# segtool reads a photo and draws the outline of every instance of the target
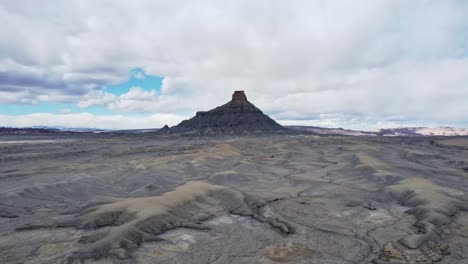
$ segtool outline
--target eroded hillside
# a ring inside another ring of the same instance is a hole
[[[0,263],[434,263],[466,263],[468,259],[468,195],[468,149],[468,139],[322,137],[310,136],[283,136],[224,138],[155,137],[150,135],[124,135],[110,136],[89,135],[85,136],[65,136],[60,139],[42,138],[6,137],[0,140]]]

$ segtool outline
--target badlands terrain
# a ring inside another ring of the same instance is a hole
[[[359,137],[306,135],[224,136],[200,137],[147,133],[137,134],[4,135],[0,137],[0,263],[219,263],[468,263],[468,137]]]

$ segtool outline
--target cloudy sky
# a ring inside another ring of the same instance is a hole
[[[249,100],[281,123],[374,130],[381,127],[436,125],[468,127],[468,0],[309,0],[305,1],[245,0],[220,1],[92,0],[65,1],[43,0],[0,0],[0,126],[57,126],[111,128],[147,128],[173,125],[191,116],[198,110],[206,110],[229,101],[233,90],[245,90]]]

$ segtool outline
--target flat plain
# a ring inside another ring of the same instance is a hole
[[[468,263],[468,138],[392,137],[354,137],[298,135],[227,137],[194,137],[116,134],[77,135],[54,136],[1,136],[0,141],[0,263],[248,263]]]

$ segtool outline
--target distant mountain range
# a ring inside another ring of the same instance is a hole
[[[20,128],[4,127],[0,127],[0,135],[12,134],[13,135],[25,135],[44,134],[57,133],[61,132],[59,130],[55,130],[42,128]]]
[[[335,135],[358,136],[468,136],[468,129],[463,128],[445,127],[407,127],[393,128],[381,129],[377,132],[362,131],[345,129],[341,128],[327,128],[311,126],[287,126],[288,128],[303,131],[310,132],[323,135]]]
[[[11,127],[0,127],[0,135],[3,134],[26,135],[49,134],[56,133],[56,134],[79,133],[99,133],[109,131],[109,130],[98,129],[90,128],[71,128],[54,126],[48,127],[50,126],[34,126],[32,127],[25,127],[21,128]]]
[[[464,128],[444,127],[405,127],[381,129],[377,132],[364,131],[344,129],[342,128],[328,128],[313,126],[285,126],[285,128],[310,133],[322,135],[364,136],[468,136],[468,129]],[[51,127],[45,126],[35,126],[33,127],[20,128],[6,127],[0,127],[0,135],[4,134],[23,135],[46,134],[57,133],[61,134],[76,133],[108,133],[129,134],[156,133],[160,128],[144,129],[112,130],[89,128],[71,128],[55,126]]]
[[[34,126],[30,128],[37,129],[43,129],[50,130],[55,131],[53,130],[64,132],[91,132],[95,133],[100,132],[111,131],[107,129],[87,128],[75,128],[71,127],[55,126]]]
[[[336,135],[357,136],[377,136],[377,133],[375,132],[362,131],[345,129],[341,128],[328,128],[313,126],[284,126],[287,128],[300,131],[309,132],[317,134],[326,135]]]
[[[400,128],[382,129],[377,133],[381,136],[468,136],[468,129],[464,128],[444,127],[404,127]]]

